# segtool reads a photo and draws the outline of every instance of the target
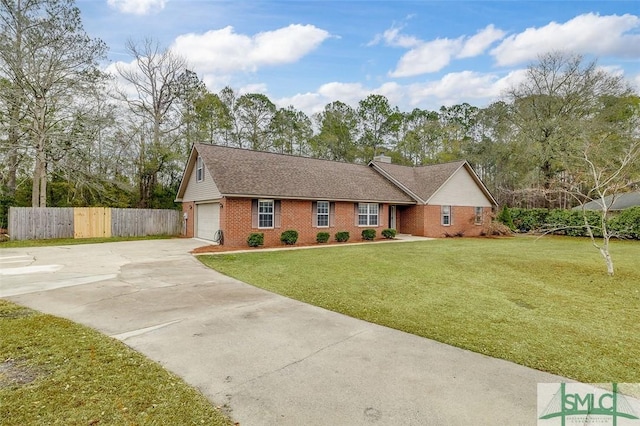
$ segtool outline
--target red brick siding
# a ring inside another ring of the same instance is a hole
[[[381,237],[381,231],[388,226],[388,206],[384,204],[381,213],[381,223],[376,227],[360,227],[356,225],[356,219],[354,203],[348,202],[335,202],[335,208],[334,225],[327,228],[313,227],[312,201],[306,200],[281,200],[281,227],[272,229],[260,229],[252,227],[251,198],[227,198],[222,201],[224,206],[221,210],[221,228],[224,234],[224,245],[241,247],[247,245],[246,241],[249,234],[256,232],[264,233],[264,246],[281,246],[280,235],[283,231],[291,229],[296,230],[299,234],[298,243],[303,244],[315,243],[317,232],[328,232],[332,241],[336,232],[341,231],[349,231],[351,240],[360,240],[362,230],[366,228],[373,228],[377,230],[377,235]]]
[[[298,200],[281,200],[281,228],[269,229],[252,228],[251,198],[223,198],[221,202],[220,217],[220,228],[224,231],[224,245],[240,247],[247,245],[246,240],[250,233],[263,232],[265,236],[265,246],[281,246],[280,235],[284,230],[293,229],[299,232],[298,242],[302,244],[315,243],[317,232],[329,232],[331,241],[337,231],[349,231],[351,240],[360,240],[362,230],[369,227],[360,227],[356,225],[356,216],[354,202],[335,202],[335,210],[334,225],[328,228],[318,228],[313,226],[312,201]],[[467,236],[479,236],[484,226],[475,224],[475,207],[465,206],[452,206],[452,222],[450,226],[441,226],[441,206],[431,205],[423,206],[415,205],[413,206],[398,206],[397,211],[397,224],[399,233],[440,238],[446,234],[453,235],[461,231]],[[187,223],[185,236],[190,238],[194,236],[195,202],[186,202],[182,204],[183,212],[187,214]],[[385,204],[382,207],[380,224],[376,227],[377,237],[381,237],[381,231],[388,227],[389,206]],[[483,217],[485,221],[490,219],[491,207],[485,207]]]
[[[475,207],[465,206],[451,206],[451,225],[445,227],[441,223],[441,206],[437,205],[428,205],[424,207],[424,227],[425,231],[424,236],[433,237],[445,237],[446,234],[451,235],[461,232],[466,236],[479,236],[483,230],[483,224],[475,225]],[[483,210],[483,220],[489,220],[491,208],[486,206]]]
[[[399,233],[420,236],[424,236],[424,211],[423,206],[413,205],[415,206],[405,206],[397,208],[397,225]]]
[[[187,214],[186,229],[187,230],[183,230],[183,235],[189,238],[193,238],[195,234],[194,232],[195,216],[195,202],[182,202],[182,211]]]

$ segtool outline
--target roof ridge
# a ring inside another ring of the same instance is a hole
[[[200,145],[208,147],[214,147],[233,150],[263,154],[267,154],[292,158],[300,158],[312,160],[343,164],[351,165],[368,167],[367,164],[359,163],[354,163],[341,160],[332,160],[323,158],[313,157],[305,155],[300,155],[259,150],[248,148],[244,148],[232,146],[228,146],[216,144],[200,143],[196,143],[193,145]]]

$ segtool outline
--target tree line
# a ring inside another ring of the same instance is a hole
[[[229,87],[212,93],[179,53],[163,48],[151,39],[127,42],[126,49],[134,59],[133,64],[119,64],[115,78],[100,70],[108,49],[104,43],[86,34],[73,0],[0,0],[0,201],[1,205],[64,206],[105,205],[119,207],[171,208],[192,143],[206,143],[365,164],[378,154],[388,154],[394,163],[418,166],[466,158],[501,204],[517,207],[570,207],[597,195],[593,189],[606,187],[606,192],[633,189],[640,181],[640,97],[623,78],[573,53],[550,52],[528,67],[523,82],[510,88],[500,100],[481,108],[466,103],[429,110],[402,111],[381,94],[371,94],[353,106],[337,100],[310,116],[292,106],[280,107],[262,93],[241,93]]]

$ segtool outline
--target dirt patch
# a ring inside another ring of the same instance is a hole
[[[5,388],[28,385],[40,377],[44,375],[42,372],[37,369],[27,365],[21,365],[14,360],[10,359],[0,363],[0,389]]]
[[[0,308],[0,319],[4,318],[7,319],[15,319],[28,317],[36,314],[36,312],[30,309],[26,308],[19,307],[15,309],[1,310]]]

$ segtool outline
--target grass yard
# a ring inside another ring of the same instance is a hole
[[[501,239],[446,239],[422,242],[335,247],[319,249],[198,256],[203,263],[223,273],[265,289],[324,308],[477,352],[585,382],[640,382],[640,242],[613,242],[611,249],[617,274],[609,278],[600,255],[587,239],[554,237],[518,237]]]
[[[232,425],[231,421],[212,406],[206,398],[174,375],[118,341],[70,321],[43,314],[0,299],[0,425]]]

